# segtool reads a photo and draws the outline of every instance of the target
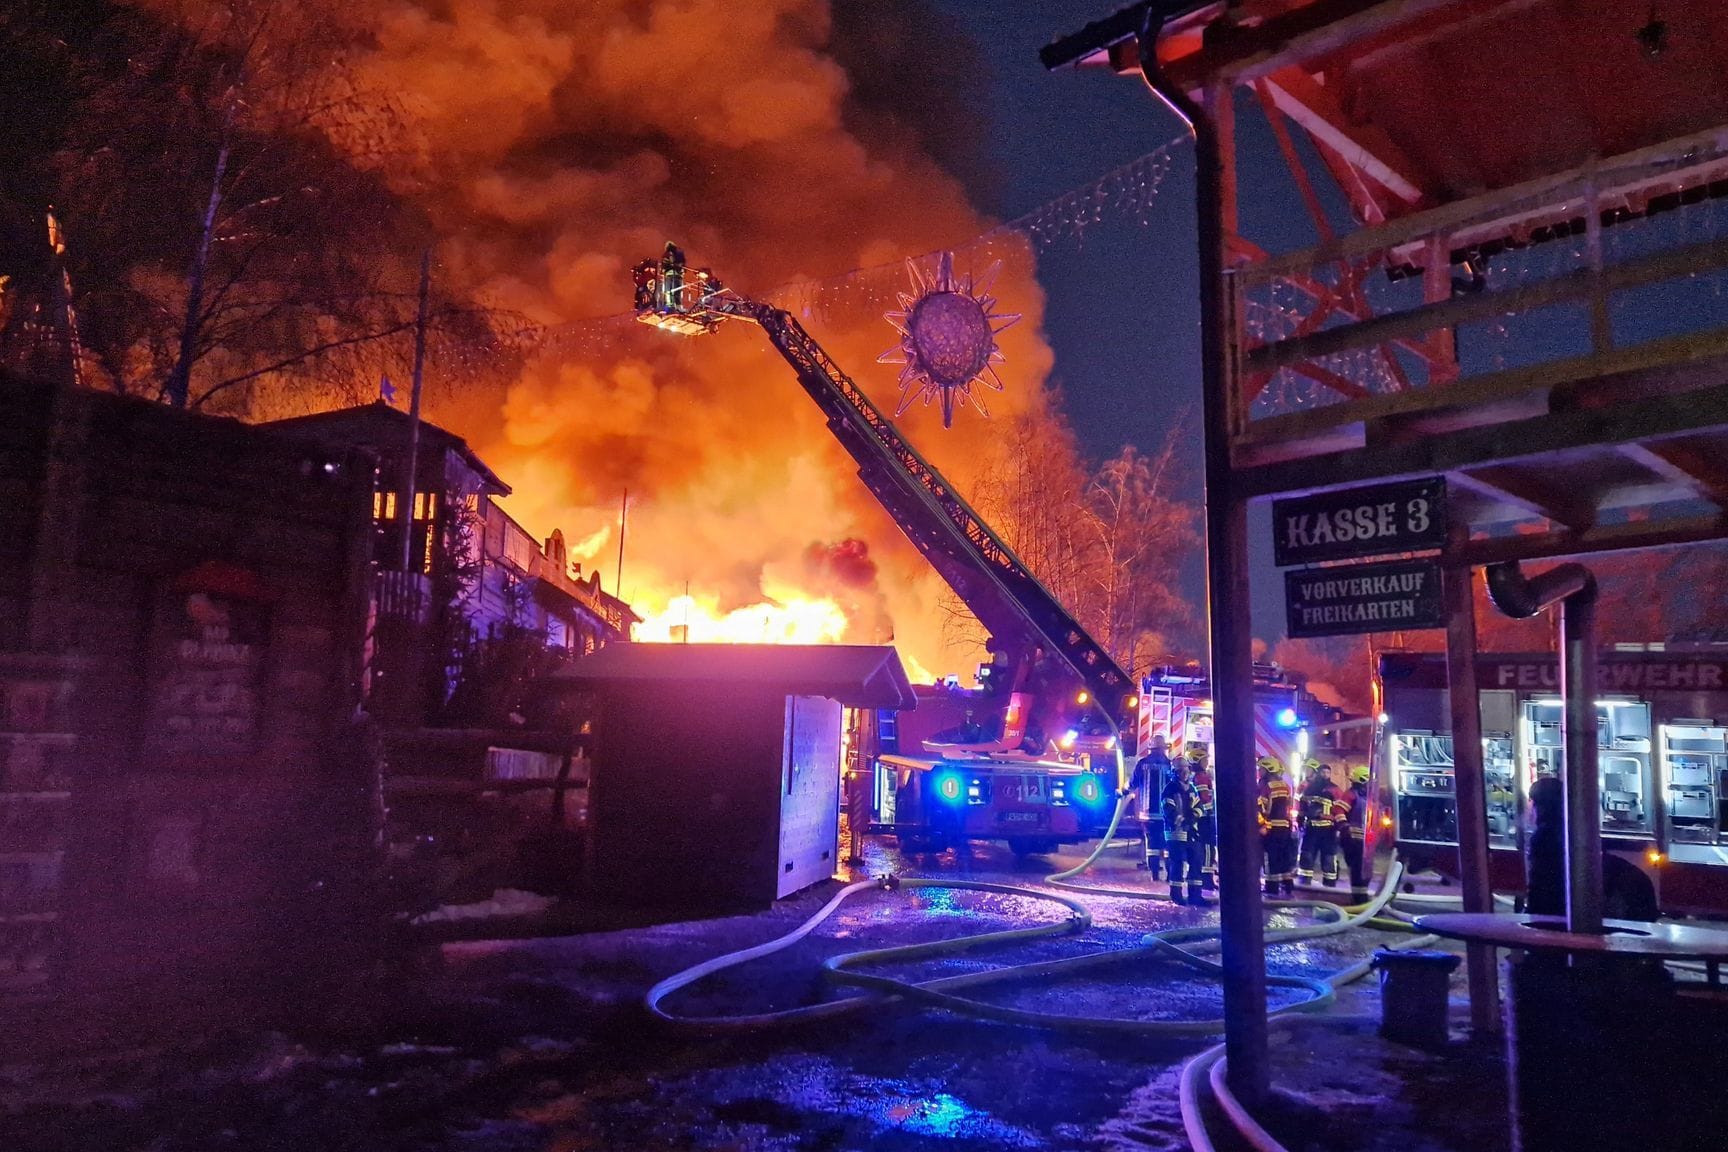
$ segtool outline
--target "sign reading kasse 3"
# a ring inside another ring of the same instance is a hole
[[[1439,477],[1332,492],[1274,502],[1273,517],[1275,563],[1281,567],[1372,556],[1424,551],[1443,547],[1447,532],[1444,478]]]

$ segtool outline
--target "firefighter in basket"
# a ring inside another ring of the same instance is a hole
[[[1147,869],[1152,880],[1160,880],[1166,861],[1165,826],[1161,800],[1164,788],[1172,775],[1172,764],[1166,746],[1166,738],[1161,734],[1153,737],[1151,747],[1136,763],[1127,786],[1118,792],[1119,797],[1133,796],[1136,816],[1140,824],[1145,857],[1142,866]]]
[[[1278,758],[1269,756],[1259,759],[1259,815],[1264,861],[1264,892],[1265,896],[1292,895],[1296,860],[1296,842],[1292,819],[1292,798],[1283,763]]]
[[[1332,782],[1330,765],[1309,760],[1310,776],[1302,791],[1298,808],[1302,831],[1296,879],[1299,884],[1311,886],[1318,870],[1326,887],[1336,887],[1338,875],[1337,838],[1336,820],[1339,794]]]
[[[1164,818],[1170,881],[1170,898],[1173,903],[1205,908],[1213,903],[1203,894],[1201,874],[1204,848],[1200,826],[1203,815],[1200,794],[1193,780],[1192,763],[1186,756],[1175,762],[1174,771],[1163,792],[1161,801]]]
[[[1335,825],[1338,844],[1350,877],[1352,904],[1363,904],[1368,900],[1373,861],[1366,855],[1366,842],[1370,772],[1368,766],[1356,766],[1348,769],[1348,786],[1340,795],[1335,806]]]

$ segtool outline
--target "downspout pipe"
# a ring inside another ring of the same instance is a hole
[[[1230,460],[1232,381],[1228,361],[1232,303],[1225,273],[1224,162],[1221,138],[1212,119],[1160,70],[1157,48],[1167,5],[1148,5],[1137,39],[1140,73],[1149,90],[1185,124],[1194,139],[1205,463],[1206,560],[1211,670],[1218,721],[1214,729],[1216,764],[1223,768],[1254,763],[1251,637],[1238,609],[1248,601],[1246,501],[1233,493]],[[1251,1107],[1265,1098],[1270,1088],[1264,924],[1258,882],[1261,849],[1257,832],[1257,796],[1251,775],[1221,770],[1216,776],[1219,834],[1221,967],[1228,1077],[1235,1094]]]
[[[1530,618],[1559,602],[1561,609],[1560,685],[1563,701],[1564,775],[1567,931],[1600,935],[1603,929],[1603,891],[1596,679],[1596,623],[1597,583],[1589,570],[1576,563],[1563,564],[1531,578],[1525,577],[1516,561],[1486,566],[1485,573],[1490,600],[1503,614],[1515,618]]]

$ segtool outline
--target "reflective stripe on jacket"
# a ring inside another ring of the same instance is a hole
[[[1287,830],[1291,828],[1291,796],[1288,783],[1281,777],[1268,777],[1261,784],[1259,803],[1263,827],[1270,829],[1280,829]]]
[[[1184,841],[1190,839],[1190,833],[1198,834],[1198,824],[1202,814],[1198,790],[1191,781],[1184,781],[1178,776],[1172,776],[1165,788],[1162,797],[1162,809],[1164,814],[1166,838],[1171,840]]]
[[[1334,822],[1346,826],[1352,839],[1365,840],[1368,802],[1366,785],[1353,785],[1337,797],[1334,803]]]

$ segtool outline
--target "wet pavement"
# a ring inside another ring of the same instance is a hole
[[[19,1152],[83,1149],[507,1150],[756,1149],[1166,1149],[1186,1147],[1175,1098],[1175,1073],[1208,1039],[1079,1034],[990,1023],[902,1002],[871,1001],[841,1018],[739,1035],[703,1035],[653,1022],[640,1003],[651,984],[704,959],[779,936],[812,914],[838,887],[825,884],[756,915],[557,938],[445,944],[397,1003],[361,1022],[297,1036],[244,1037],[70,1072],[13,1069],[0,1074],[0,1147]],[[1068,912],[1053,902],[1006,894],[922,889],[862,893],[797,945],[674,994],[665,1007],[681,1016],[768,1012],[853,993],[824,984],[819,963],[837,953],[1066,920]],[[1222,1014],[1218,985],[1186,967],[1144,956],[1065,978],[1007,983],[967,992],[991,1002],[1069,1016],[1151,1020],[1209,1019]],[[914,980],[1132,946],[1153,930],[1216,922],[1216,914],[1155,901],[1082,894],[1095,922],[1083,932],[870,970]],[[938,876],[1013,883],[1044,891],[1043,876],[1079,856],[1016,858],[992,845],[908,858],[874,841],[863,873]],[[1271,972],[1322,976],[1362,958],[1388,939],[1377,932],[1357,931],[1271,950]],[[1082,883],[1152,890],[1131,849],[1112,849]],[[1376,1011],[1374,989],[1360,985],[1343,997],[1342,1011]],[[51,1080],[58,1099],[43,1104]]]

